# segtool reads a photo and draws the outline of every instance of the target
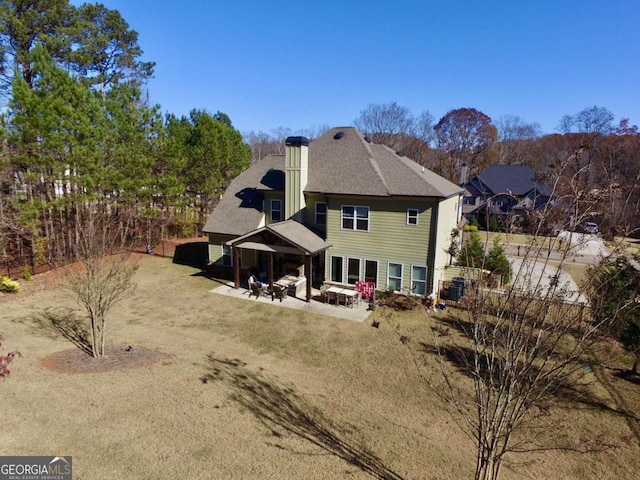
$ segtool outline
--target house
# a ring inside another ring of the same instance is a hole
[[[494,215],[509,219],[510,222],[517,221],[524,221],[529,212],[536,210],[545,205],[550,201],[552,195],[550,187],[537,179],[532,169],[524,165],[495,165],[487,168],[464,185],[465,190],[462,209],[464,216],[468,219],[475,215],[480,221],[487,220],[488,215]]]
[[[271,155],[259,161],[233,180],[203,228],[209,237],[209,261],[212,266],[233,269],[236,289],[248,271],[257,272],[272,282],[274,277],[289,275],[306,278],[306,300],[311,299],[311,288],[326,283],[353,286],[359,281],[374,282],[376,287],[400,292],[410,290],[415,294],[426,295],[436,291],[445,266],[450,260],[447,250],[452,229],[456,229],[461,216],[461,201],[463,189],[383,145],[375,144],[354,127],[339,127],[330,130],[311,143],[304,137],[288,137],[284,155]]]

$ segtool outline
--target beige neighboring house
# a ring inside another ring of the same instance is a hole
[[[426,295],[436,292],[450,258],[447,252],[452,230],[457,228],[461,218],[463,189],[385,146],[373,143],[354,127],[338,127],[330,130],[311,143],[304,137],[288,137],[285,155],[271,155],[259,161],[233,180],[203,229],[209,235],[209,262],[213,266],[232,270],[237,289],[250,270],[269,282],[284,275],[306,278],[306,300],[311,299],[311,288],[329,283],[353,287],[357,281],[375,282],[376,288]]]

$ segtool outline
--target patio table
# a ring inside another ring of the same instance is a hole
[[[359,293],[355,290],[342,288],[335,286],[331,286],[325,291],[328,295],[328,302],[331,303],[331,300],[334,296],[336,299],[336,305],[339,305],[341,297],[343,297],[345,306],[349,306],[353,309],[353,306],[356,302],[358,298]]]

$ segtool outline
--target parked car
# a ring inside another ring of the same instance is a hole
[[[585,233],[595,234],[598,233],[598,226],[596,223],[592,222],[585,222],[583,226],[583,229]]]

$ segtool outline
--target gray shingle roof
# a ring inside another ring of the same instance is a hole
[[[241,235],[258,227],[263,216],[262,194],[258,189],[269,189],[270,178],[278,177],[284,166],[284,155],[272,155],[264,158],[243,172],[232,181],[206,223],[203,231],[234,235]]]
[[[247,233],[233,240],[233,243],[239,243],[248,238],[265,230],[273,233],[277,236],[298,248],[310,254],[314,254],[327,249],[332,246],[306,227],[298,222],[293,220],[287,220],[281,222],[273,223]]]
[[[534,171],[530,167],[523,165],[496,165],[488,167],[477,176],[485,186],[493,193],[510,193],[517,196],[523,196],[535,189],[544,194],[550,194],[551,190],[547,185],[542,182],[536,182]]]
[[[398,155],[391,149],[383,145],[368,143],[361,132],[354,127],[337,127],[328,131],[309,145],[309,180],[305,191],[322,193],[382,196],[400,195],[436,197],[446,198],[461,192],[461,188],[427,169],[423,171],[421,166],[410,159]]]
[[[337,127],[328,131],[309,145],[308,182],[304,192],[376,196],[415,196],[439,198],[447,198],[462,193],[461,188],[409,159],[397,154],[386,146],[369,143],[361,132],[354,127]],[[273,155],[261,160],[233,180],[205,226],[204,231],[240,235],[257,228],[262,217],[262,207],[259,190],[284,190],[285,157]]]

